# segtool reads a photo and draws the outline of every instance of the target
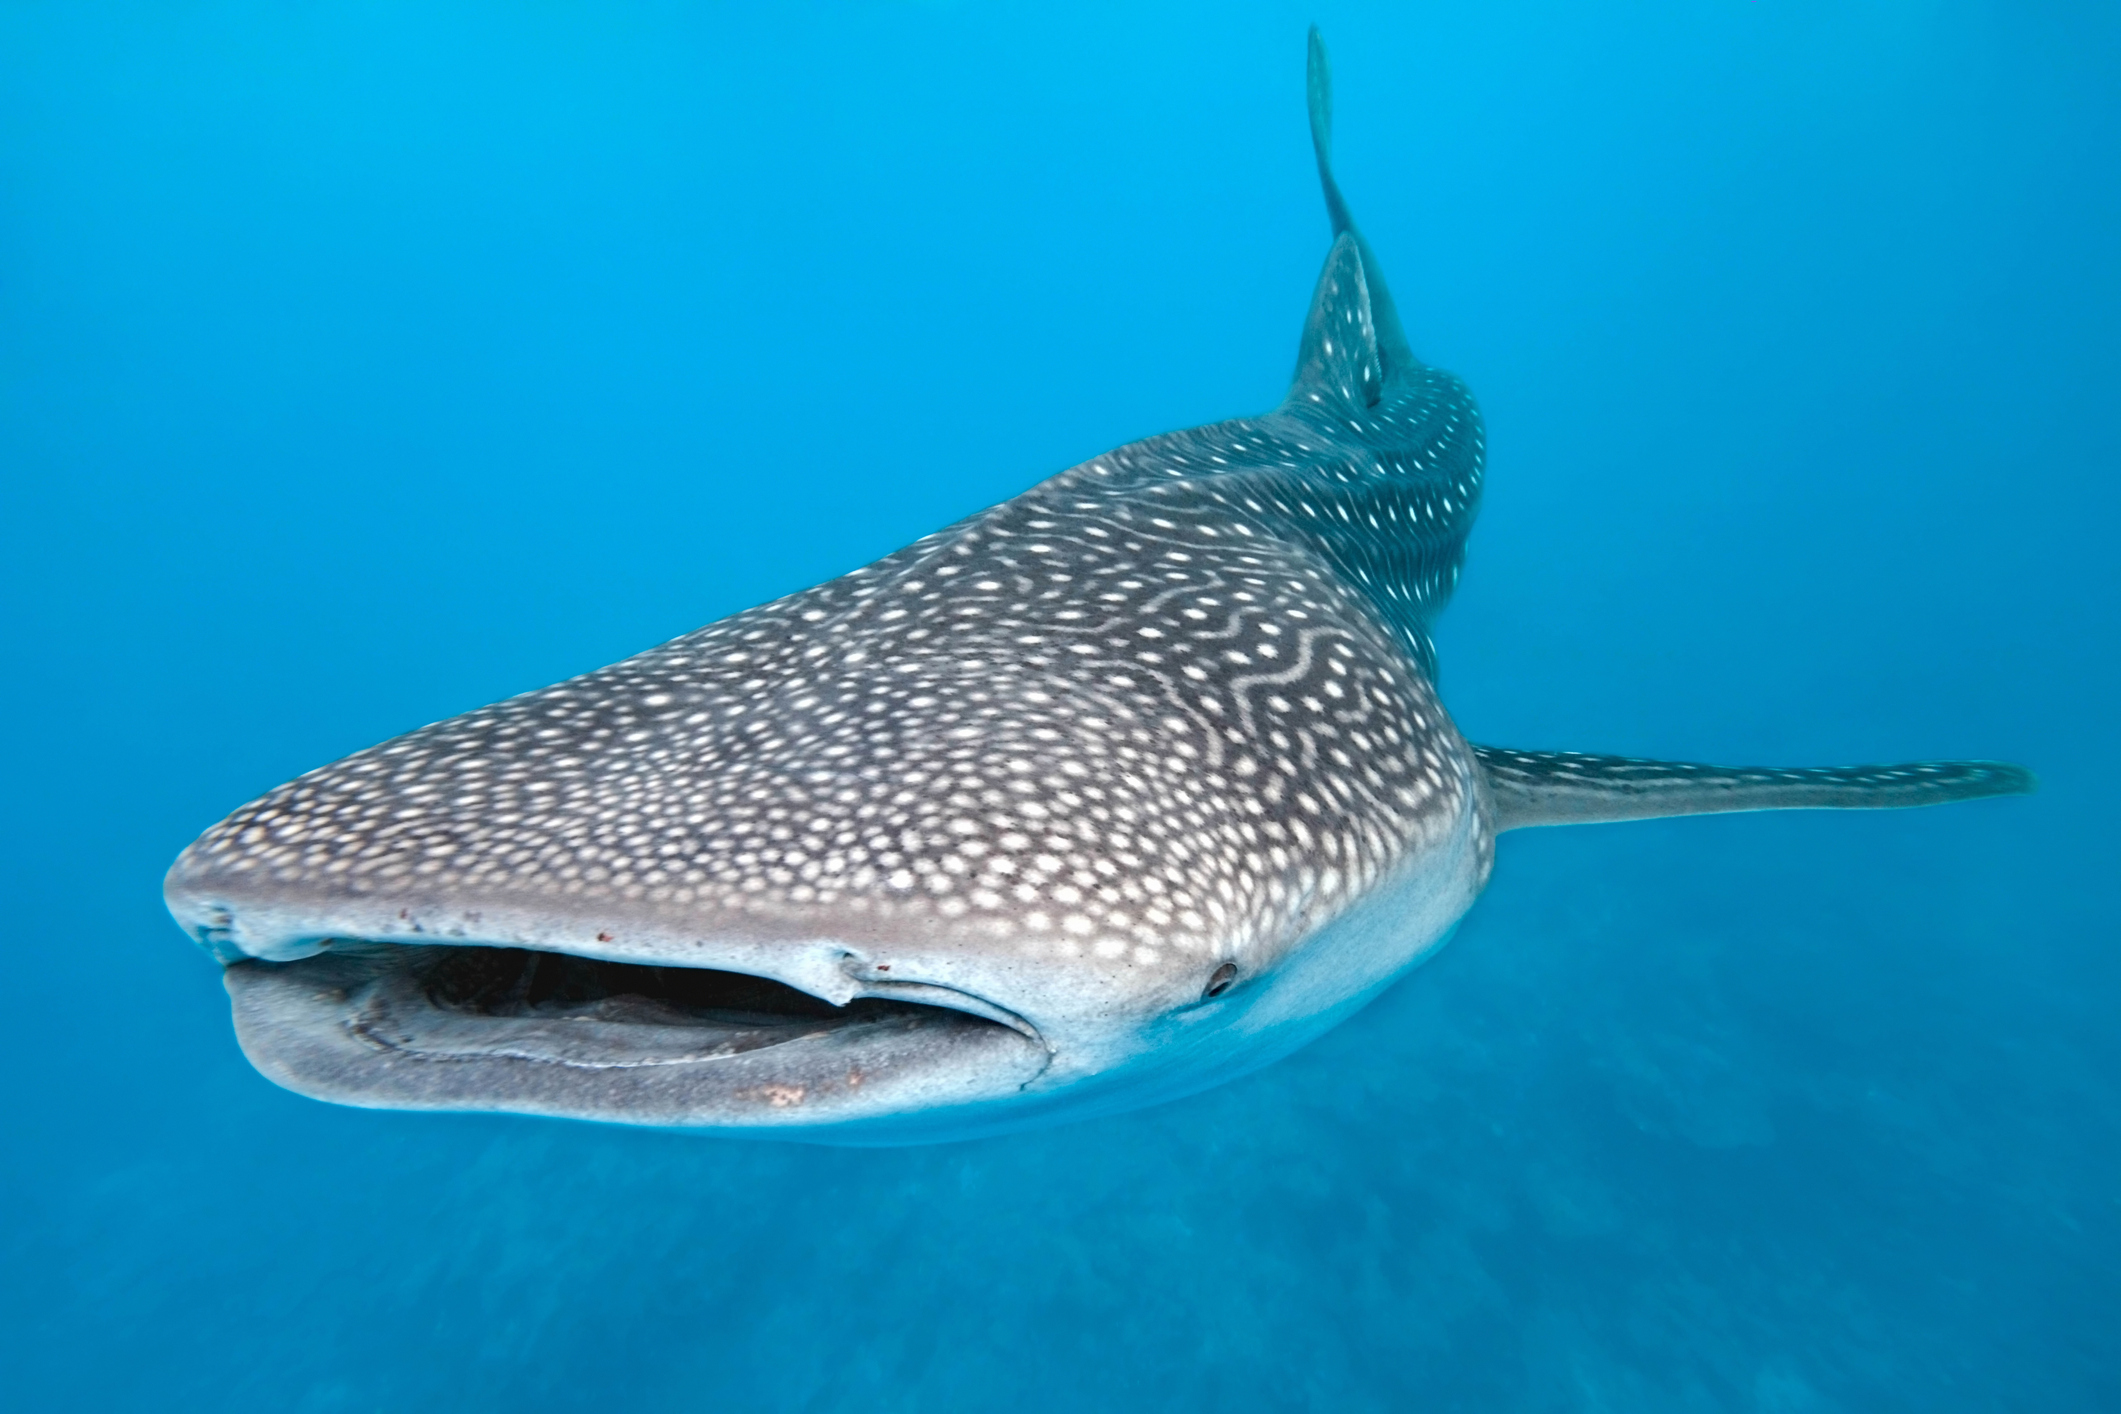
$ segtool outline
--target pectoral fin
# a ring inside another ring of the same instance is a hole
[[[1474,748],[1496,808],[1498,831],[1534,826],[1609,822],[1715,812],[1791,809],[1865,809],[1921,806],[1998,795],[2031,793],[2037,786],[2032,773],[2017,765],[1980,761],[1929,762],[1875,766],[1791,768],[1731,767],[1562,752],[1533,752],[1478,746]]]

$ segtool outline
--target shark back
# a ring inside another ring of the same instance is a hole
[[[1431,678],[1435,670],[1429,627],[1455,587],[1481,495],[1485,464],[1484,427],[1470,392],[1455,375],[1421,362],[1411,351],[1379,265],[1353,220],[1330,165],[1331,81],[1323,42],[1315,28],[1308,37],[1307,90],[1311,137],[1334,239],[1305,319],[1294,380],[1282,406],[1270,414],[1169,433],[1125,446],[1089,465],[1114,497],[1178,514],[1231,523],[1242,536],[1273,539],[1326,567],[1356,594]]]

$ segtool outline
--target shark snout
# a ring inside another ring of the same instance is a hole
[[[241,1046],[263,1074],[300,1093],[352,1104],[406,1108],[501,1109],[578,1118],[738,1130],[852,1126],[851,1139],[900,1115],[974,1107],[1016,1097],[1049,1067],[1052,1052],[1036,1026],[1009,1007],[834,939],[786,940],[670,934],[646,926],[505,907],[439,912],[415,898],[304,898],[300,892],[178,872],[166,889],[173,916],[224,964]]]

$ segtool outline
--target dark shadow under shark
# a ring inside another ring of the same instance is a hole
[[[1469,746],[1437,700],[1428,627],[1453,590],[1482,490],[1481,416],[1460,380],[1417,360],[1329,167],[1330,93],[1323,47],[1313,31],[1307,73],[1311,128],[1334,239],[1304,327],[1293,389],[1275,412],[1150,438],[1100,456],[865,568],[570,681],[430,726],[312,772],[240,809],[183,851],[165,885],[175,918],[224,963],[243,1049],[272,1080],[318,1098],[380,1107],[493,1110],[851,1142],[911,1142],[1137,1106],[1213,1085],[1280,1056],[1332,1025],[1441,943],[1488,879],[1496,834],[1513,828],[1734,810],[1916,806],[2032,789],[2022,768],[1978,761],[1853,768],[1747,769]]]

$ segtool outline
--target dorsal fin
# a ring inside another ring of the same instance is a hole
[[[1337,237],[1317,285],[1299,353],[1299,363],[1291,396],[1317,403],[1330,399],[1351,410],[1374,407],[1382,396],[1383,372],[1377,344],[1373,308],[1355,235],[1345,231]]]
[[[1318,283],[1306,324],[1291,401],[1317,402],[1328,396],[1350,401],[1357,408],[1376,405],[1387,385],[1420,367],[1407,344],[1377,262],[1351,217],[1331,168],[1332,95],[1330,71],[1322,38],[1315,26],[1308,32],[1307,101],[1312,141],[1327,210],[1336,239]]]

